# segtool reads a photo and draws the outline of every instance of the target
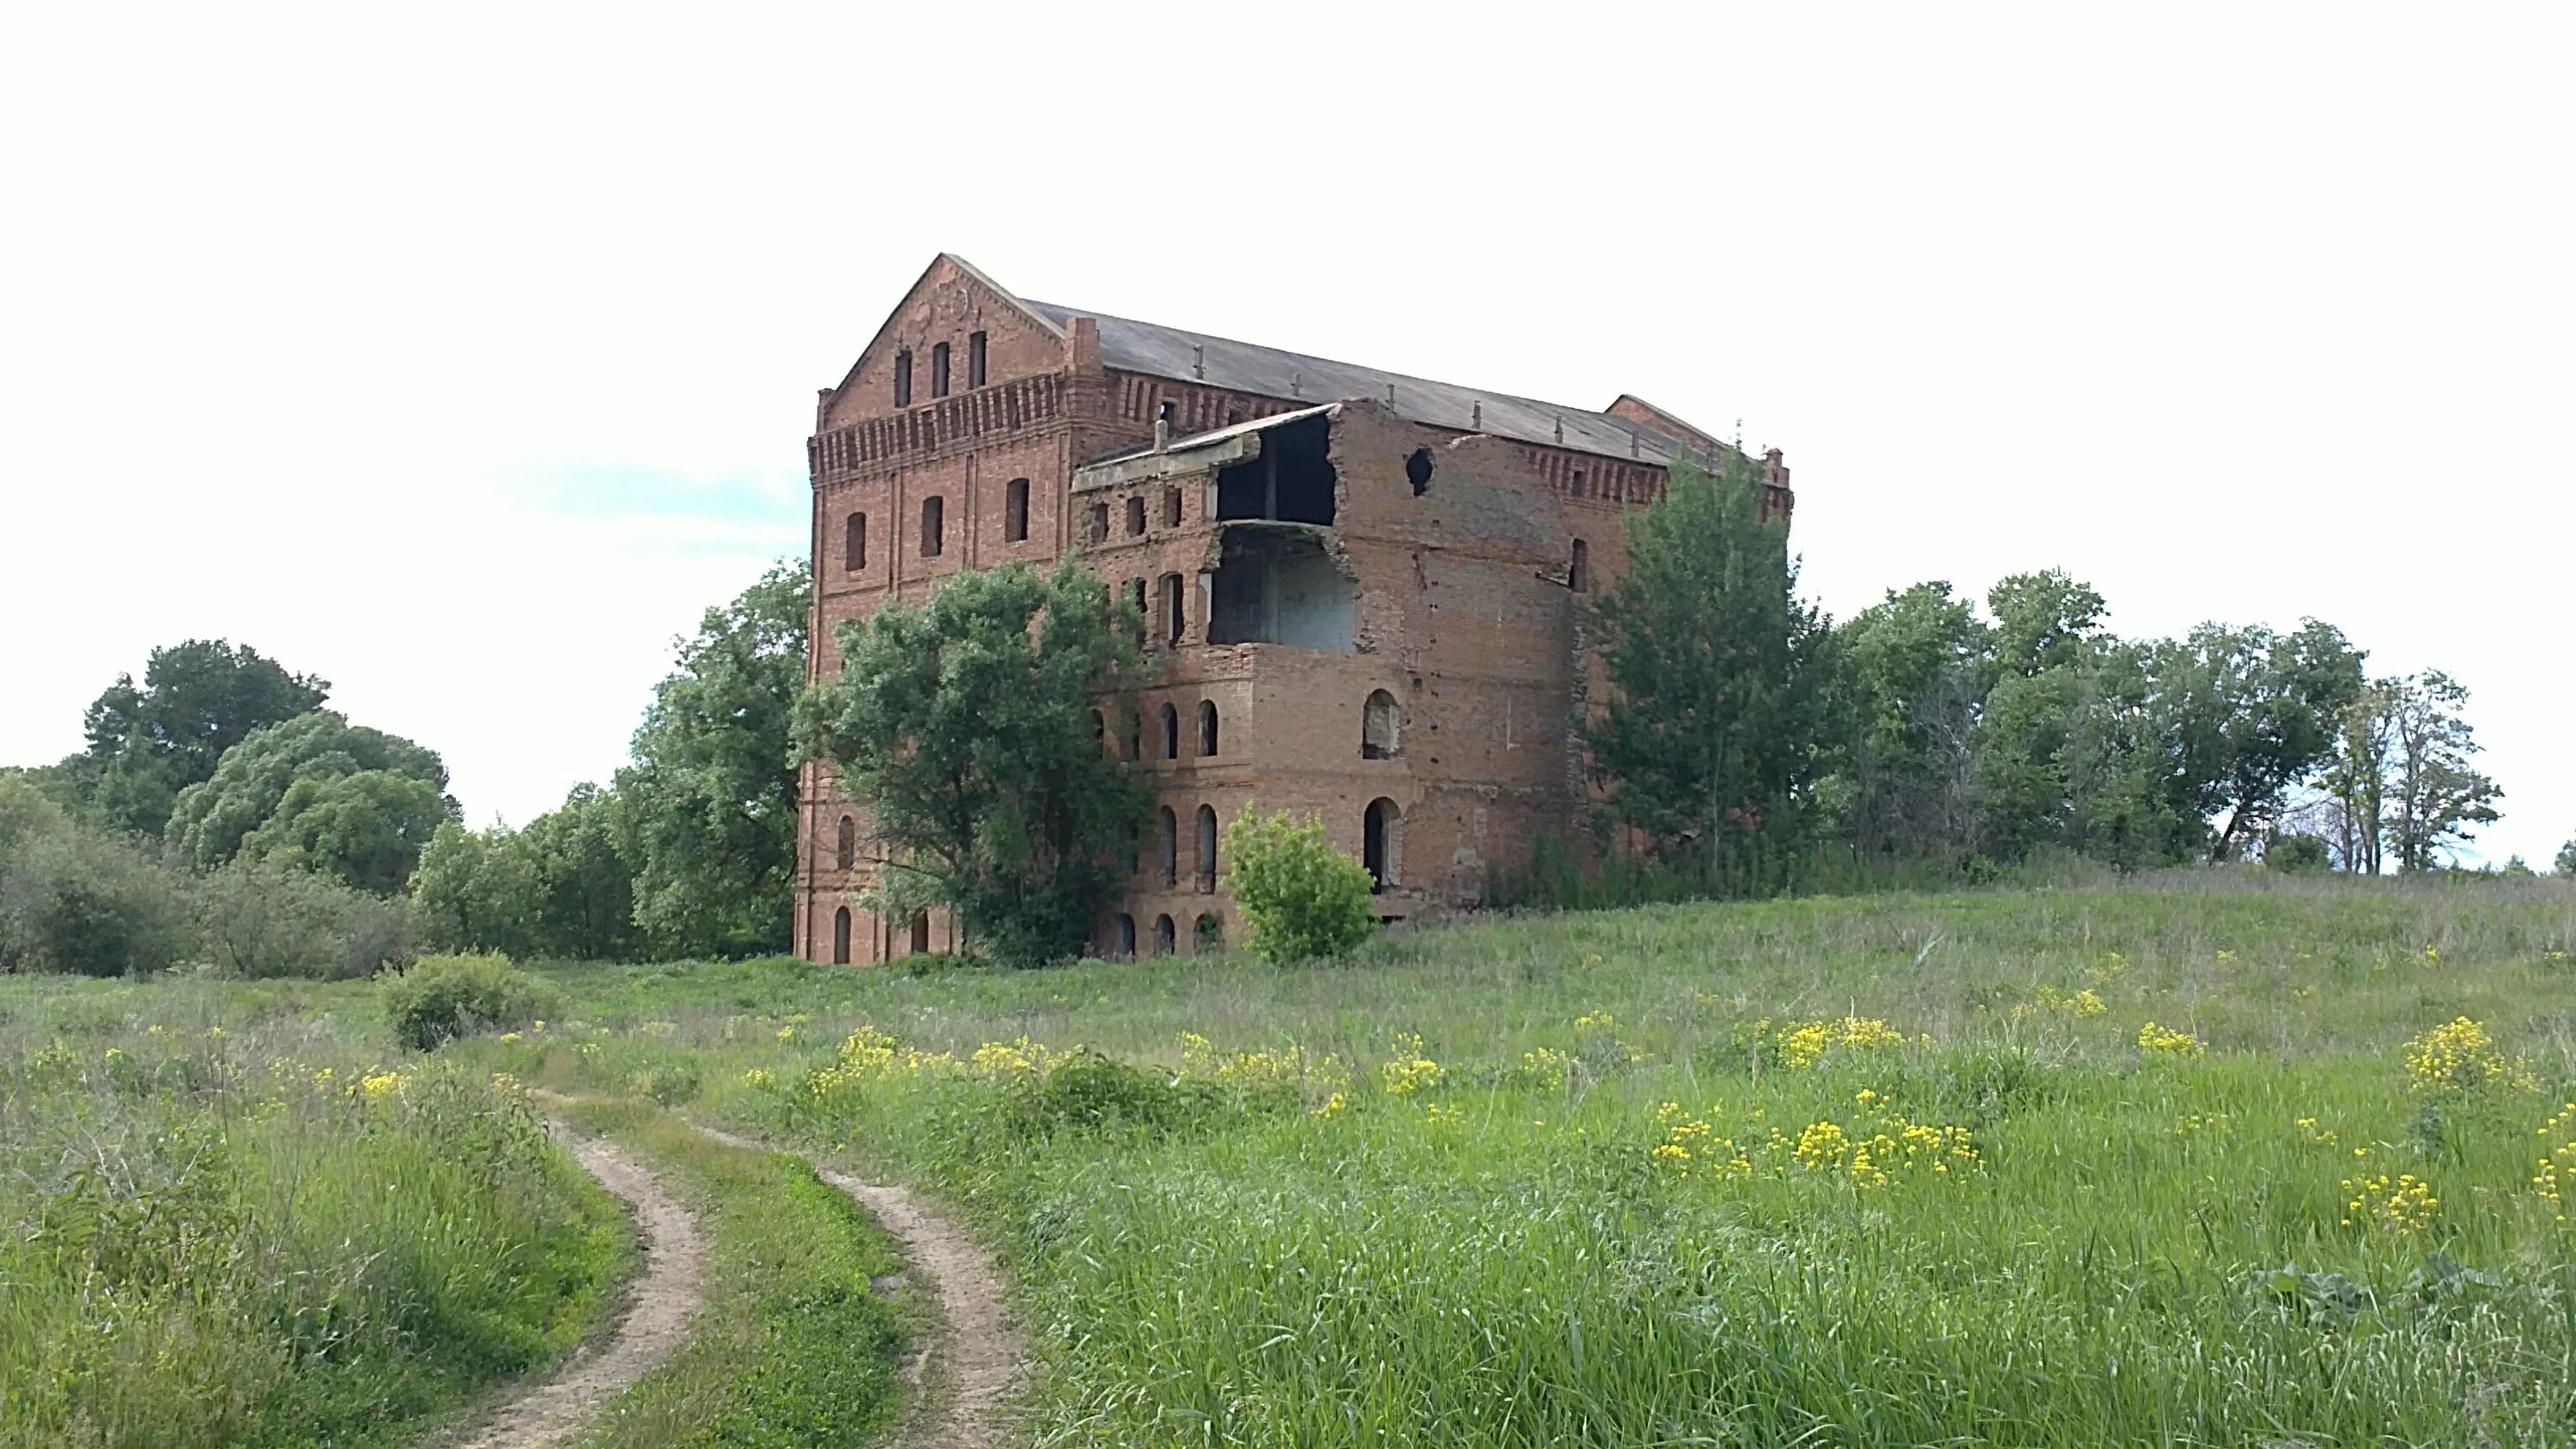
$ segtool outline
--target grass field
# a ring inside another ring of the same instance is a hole
[[[2558,884],[2415,887],[2211,876],[2116,887],[1668,908],[1523,920],[1386,940],[1344,965],[1275,969],[1239,959],[919,976],[774,964],[565,970],[577,1022],[461,1049],[481,1066],[576,1088],[653,1096],[926,1183],[978,1221],[1018,1275],[1047,1370],[1034,1418],[1040,1442],[1122,1444],[2562,1444],[2576,1428],[2576,1271],[2543,1158],[2576,1170],[2575,895]]]
[[[455,1063],[403,1059],[373,1033],[366,987],[242,987],[13,980],[0,995],[0,1306],[0,1445],[381,1445],[403,1441],[500,1379],[546,1366],[590,1330],[609,1303],[630,1247],[617,1206],[555,1148],[522,1097]]]

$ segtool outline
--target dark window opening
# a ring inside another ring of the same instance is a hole
[[[1222,918],[1214,913],[1206,913],[1199,916],[1195,924],[1194,937],[1194,953],[1202,955],[1215,954],[1222,951],[1224,943]]]
[[[837,965],[846,965],[851,963],[852,931],[853,920],[851,911],[846,907],[836,908],[833,923],[831,963]]]
[[[930,924],[926,911],[913,915],[910,925],[910,949],[915,954],[927,954],[931,948]]]
[[[1137,938],[1136,924],[1132,915],[1121,913],[1115,920],[1115,959],[1128,960],[1135,958]]]
[[[1212,757],[1218,755],[1219,729],[1218,707],[1211,701],[1201,701],[1199,708],[1199,754],[1204,757]]]
[[[1166,642],[1173,645],[1182,643],[1185,632],[1185,592],[1182,576],[1177,573],[1166,573],[1161,580],[1161,601],[1164,619]]]
[[[1169,760],[1180,759],[1180,741],[1179,716],[1175,705],[1167,703],[1160,707],[1159,720],[1161,727],[1163,758]]]
[[[1196,870],[1198,890],[1202,893],[1214,892],[1218,869],[1218,829],[1216,816],[1212,806],[1201,804],[1196,811]]]
[[[1219,471],[1217,519],[1270,519],[1330,526],[1334,522],[1337,473],[1329,457],[1330,435],[1327,416],[1318,415],[1256,433],[1261,455]]]
[[[1029,480],[1025,478],[1014,478],[1006,485],[1005,540],[1015,542],[1027,540],[1029,528]]]
[[[1570,491],[1573,496],[1579,498],[1587,497],[1588,493],[1585,474],[1580,470],[1574,470],[1571,474],[1571,480]]]
[[[950,344],[942,342],[934,345],[931,360],[931,391],[934,398],[948,395],[950,388]]]
[[[848,815],[842,815],[838,822],[835,853],[836,868],[842,871],[850,871],[855,867],[857,847],[857,832],[854,818]]]
[[[1177,866],[1178,854],[1177,821],[1172,809],[1167,806],[1161,808],[1159,814],[1160,833],[1159,840],[1159,877],[1162,885],[1169,887],[1176,884],[1178,877]]]
[[[1166,956],[1174,954],[1176,947],[1176,933],[1175,924],[1171,916],[1166,914],[1157,916],[1154,927],[1155,954]]]
[[[844,555],[845,572],[856,573],[864,570],[866,565],[867,519],[865,512],[856,512],[848,515],[845,524]]]
[[[1163,526],[1168,527],[1177,527],[1181,524],[1183,505],[1182,492],[1177,486],[1164,489],[1163,502]]]
[[[1124,736],[1127,759],[1142,760],[1142,718],[1141,711],[1131,709],[1128,715]]]
[[[1146,512],[1144,500],[1140,497],[1132,497],[1127,500],[1126,513],[1126,531],[1131,536],[1144,534],[1146,527]]]
[[[1417,449],[1407,457],[1406,474],[1416,497],[1425,494],[1434,471],[1434,464],[1431,452],[1427,447]]]
[[[1354,652],[1357,589],[1314,536],[1303,532],[1245,527],[1227,531],[1219,568],[1211,576],[1207,641],[1215,644],[1274,643],[1335,652]]]
[[[1588,546],[1585,540],[1577,539],[1572,542],[1569,567],[1569,588],[1575,592],[1587,592],[1589,583]]]
[[[909,406],[912,396],[912,354],[907,350],[898,352],[895,359],[893,384],[894,404],[898,407]]]
[[[1127,581],[1128,605],[1133,611],[1133,625],[1135,642],[1140,649],[1146,641],[1148,630],[1146,618],[1146,582],[1141,576]]]
[[[1397,808],[1391,800],[1381,798],[1370,803],[1365,812],[1363,862],[1372,879],[1372,893],[1381,892],[1396,883],[1396,856],[1394,834],[1398,819]]]
[[[933,496],[924,500],[921,506],[920,554],[925,557],[939,557],[944,550],[944,497]]]
[[[1091,504],[1087,512],[1086,531],[1088,542],[1095,544],[1104,542],[1108,536],[1108,505],[1104,502]]]
[[[980,388],[988,384],[988,341],[986,332],[978,331],[971,334],[968,340],[968,387]]]
[[[1092,713],[1093,733],[1096,742],[1105,742],[1106,736],[1106,724],[1105,717],[1101,711],[1095,709]]]
[[[1394,698],[1387,690],[1380,689],[1371,692],[1364,705],[1362,757],[1366,759],[1390,759],[1396,757],[1398,751],[1400,724],[1400,710]]]

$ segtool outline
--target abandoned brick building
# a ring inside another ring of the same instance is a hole
[[[1366,862],[1389,920],[1471,903],[1543,833],[1577,840],[1588,788],[1572,728],[1597,677],[1579,635],[1578,597],[1622,569],[1625,511],[1657,496],[1676,457],[1712,458],[1730,445],[1630,395],[1594,413],[1019,298],[959,258],[942,254],[914,284],[838,386],[822,390],[808,453],[813,491],[811,677],[839,668],[833,627],[890,601],[917,602],[951,572],[1071,553],[1136,604],[1146,618],[1147,689],[1103,733],[1151,772],[1159,802],[1133,880],[1100,921],[1099,949],[1110,955],[1203,951],[1235,938],[1238,926],[1220,882],[1220,826],[1247,802],[1318,812],[1338,845]],[[865,903],[882,855],[863,801],[842,798],[827,770],[806,767],[794,949],[815,961],[873,963],[957,945],[945,919],[880,920]],[[1771,509],[1790,509],[1789,476],[1775,450],[1762,461]]]

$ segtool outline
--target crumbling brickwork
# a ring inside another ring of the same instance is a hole
[[[1581,846],[1588,793],[1573,733],[1599,681],[1581,633],[1581,596],[1623,570],[1624,514],[1658,496],[1672,461],[1716,456],[1726,445],[1635,397],[1586,413],[1023,300],[946,254],[916,282],[838,387],[822,392],[808,452],[814,495],[811,678],[838,670],[834,627],[892,601],[917,602],[951,571],[1071,554],[1144,608],[1149,684],[1120,719],[1104,705],[1102,735],[1152,773],[1159,800],[1126,895],[1103,913],[1098,945],[1107,955],[1212,949],[1237,937],[1216,848],[1224,823],[1248,803],[1319,813],[1336,843],[1369,864],[1390,921],[1473,904],[1544,835]],[[950,921],[879,919],[866,902],[885,849],[825,769],[806,769],[794,949],[817,962],[877,963],[958,944]],[[1777,452],[1763,460],[1771,507],[1785,515],[1794,500]]]

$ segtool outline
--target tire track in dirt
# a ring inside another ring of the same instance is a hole
[[[902,1186],[873,1183],[815,1164],[816,1175],[866,1209],[899,1243],[908,1268],[926,1277],[935,1293],[943,1322],[935,1338],[906,1365],[905,1374],[919,1392],[900,1440],[909,1449],[991,1449],[1012,1441],[1013,1409],[1027,1385],[1030,1368],[1025,1342],[1009,1313],[999,1272],[968,1232]],[[782,1151],[774,1146],[700,1125],[700,1130],[729,1145],[764,1152]]]
[[[603,1344],[579,1349],[555,1376],[493,1409],[480,1430],[453,1442],[454,1449],[547,1449],[570,1442],[593,1426],[606,1404],[685,1342],[690,1320],[704,1301],[707,1255],[696,1221],[651,1173],[625,1158],[599,1139],[576,1136],[556,1124],[555,1135],[583,1168],[631,1210],[644,1245],[644,1267],[631,1284],[619,1320]]]

